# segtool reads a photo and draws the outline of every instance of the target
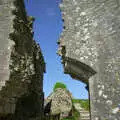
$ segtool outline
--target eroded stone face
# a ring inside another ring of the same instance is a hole
[[[10,49],[13,44],[14,46],[14,42],[9,39],[9,35],[11,27],[12,22],[13,24],[12,17],[12,16],[10,12],[11,8],[10,7],[10,3],[7,4],[3,1],[1,1],[0,4],[0,12],[1,10],[0,15],[0,84],[1,82],[0,87],[1,90],[2,86],[4,86],[6,80],[10,79],[9,78],[10,71],[9,70],[9,63],[8,65],[10,55],[11,49]]]
[[[24,4],[24,0],[5,0],[7,1],[2,0],[1,2],[0,0],[0,116],[1,118],[1,114],[7,115],[8,114],[15,114],[15,120],[19,119],[24,120],[28,120],[31,116],[32,118],[40,116],[42,117],[43,109],[44,96],[43,91],[43,74],[45,71],[45,63],[40,48],[33,39],[33,33],[32,29],[33,21],[33,17],[27,17],[25,10]],[[29,99],[29,98],[34,102],[32,106],[30,106]],[[21,104],[23,103],[27,103],[28,102],[28,106],[26,105]],[[31,109],[30,111],[27,109]],[[26,113],[24,112],[27,111]]]
[[[82,77],[89,79],[89,85],[91,105],[91,114],[92,120],[99,120],[108,119],[110,120],[117,119],[119,120],[119,112],[118,108],[120,96],[120,72],[119,74],[120,66],[119,67],[120,59],[120,39],[119,41],[120,36],[119,31],[120,33],[120,1],[118,0],[81,0],[64,0],[60,6],[63,16],[65,29],[64,29],[58,44],[61,48],[65,48],[65,50],[59,49],[59,53],[62,57],[65,70],[65,73],[72,74],[73,78],[86,82]],[[68,62],[71,59],[84,64],[79,66],[72,63],[74,61]],[[95,75],[88,72],[87,69],[93,69],[96,73]],[[84,75],[82,74],[89,73],[89,76]],[[88,65],[87,68],[83,67],[84,65]],[[78,75],[83,76],[78,78]],[[70,59],[67,61],[65,58]],[[74,76],[73,75],[75,71]]]

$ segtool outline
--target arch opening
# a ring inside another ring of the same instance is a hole
[[[35,17],[34,28],[34,39],[40,44],[45,60],[47,69],[44,77],[44,81],[43,86],[44,86],[45,98],[49,97],[48,96],[52,91],[54,84],[59,81],[64,83],[68,86],[68,88],[73,94],[74,98],[79,99],[80,99],[80,96],[82,96],[82,98],[87,99],[87,97],[85,97],[90,95],[80,95],[82,92],[81,88],[79,88],[80,82],[79,85],[77,85],[79,93],[78,94],[76,90],[77,96],[76,93],[74,97],[74,93],[75,91],[74,88],[75,86],[73,81],[69,80],[71,78],[68,76],[63,74],[62,70],[63,72],[63,68],[60,61],[60,56],[59,58],[56,54],[56,49],[58,49],[58,45],[57,47],[56,42],[60,37],[61,32],[62,34],[63,27],[62,29],[63,23],[61,13],[58,6],[59,5],[61,1],[58,0],[57,2],[51,3],[48,5],[49,1],[47,0],[43,1],[41,1],[41,5],[37,4],[40,2],[38,1],[36,1],[36,5],[35,3],[34,5],[32,1],[26,1],[26,8],[29,15]],[[90,76],[95,73],[95,71],[82,63],[74,59],[66,57],[64,57],[65,51],[66,49],[64,45],[62,45],[62,53],[61,53],[63,64],[65,68],[64,71],[66,73],[69,73],[73,79],[77,79],[82,81],[83,82],[88,85],[88,80],[89,76]],[[58,41],[59,45],[60,44],[62,43]],[[57,8],[56,10],[56,6],[57,4]],[[76,84],[78,84],[78,83],[79,82],[75,83]],[[86,87],[88,90],[88,86]],[[30,6],[27,5],[29,4]],[[39,9],[39,14],[38,12]],[[32,7],[32,11],[31,9]],[[52,67],[52,71],[51,69]]]

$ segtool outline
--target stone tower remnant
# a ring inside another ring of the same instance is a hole
[[[65,73],[70,74],[72,78],[82,81],[89,85],[90,101],[91,120],[120,120],[120,106],[119,108],[120,100],[120,1],[118,0],[62,0],[62,2],[60,5],[64,22],[64,29],[60,39],[58,42],[59,46],[58,54],[62,57],[64,68]]]
[[[44,95],[43,92],[43,74],[45,71],[45,65],[44,61],[39,45],[37,45],[33,39],[33,33],[32,29],[33,21],[34,19],[31,17],[27,17],[25,10],[24,4],[24,0],[0,0],[0,120],[2,120],[2,116],[13,115],[12,120],[29,120],[29,118],[32,118],[32,120],[38,116],[42,120],[43,108]]]

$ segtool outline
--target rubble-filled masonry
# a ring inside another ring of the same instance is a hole
[[[62,0],[62,4],[60,6],[64,22],[64,29],[60,39],[58,42],[59,46],[58,55],[62,56],[64,67],[65,73],[70,74],[74,78],[89,84],[90,99],[91,107],[90,109],[91,113],[91,120],[119,120],[120,118],[120,61],[120,0]]]
[[[33,20],[35,20],[31,17],[27,17],[24,6],[24,1],[22,0],[0,0],[0,120],[2,120],[4,116],[5,117],[9,116],[8,118],[12,117],[11,120],[30,120],[28,119],[34,120],[38,117],[42,120],[43,108],[44,95],[43,92],[43,74],[45,71],[45,65],[44,61],[39,45],[37,45],[33,39],[33,33],[32,28]],[[8,120],[7,117],[6,120]]]

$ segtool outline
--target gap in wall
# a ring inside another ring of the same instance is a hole
[[[61,13],[59,7],[60,0],[25,0],[25,4],[27,12],[28,15],[31,16],[35,17],[34,28],[34,39],[39,43],[42,50],[42,52],[44,56],[46,64],[46,73],[44,76],[44,87],[45,97],[47,97],[52,91],[55,83],[58,82],[63,82],[67,87],[75,98],[78,99],[88,99],[88,93],[86,89],[85,88],[86,85],[80,81],[74,80],[68,75],[64,74],[63,69],[60,58],[56,53],[56,52],[58,48],[57,42],[63,29],[63,25]]]

